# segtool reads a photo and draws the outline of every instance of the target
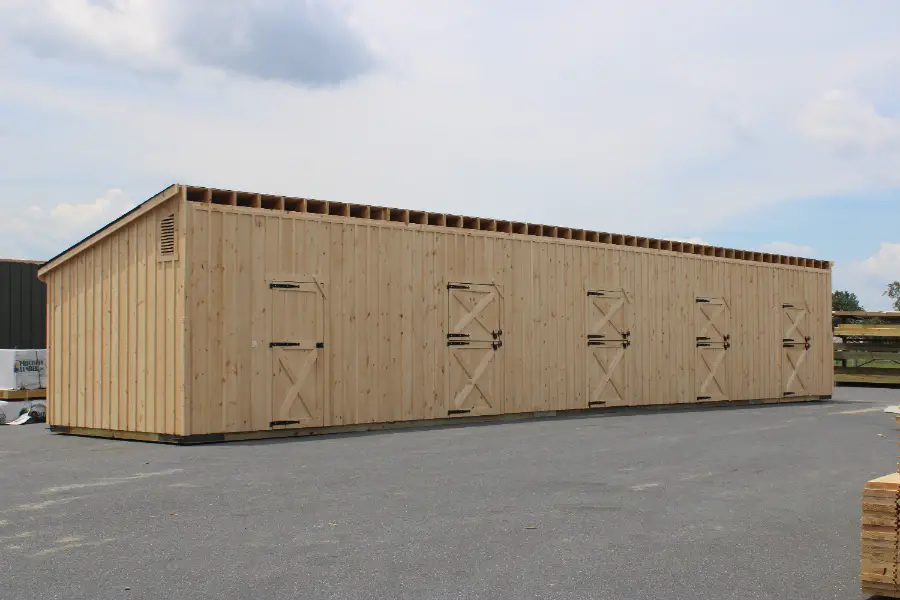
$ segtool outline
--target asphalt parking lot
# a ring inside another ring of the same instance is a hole
[[[857,580],[861,489],[866,480],[893,471],[897,461],[897,438],[893,418],[880,409],[900,402],[900,390],[838,388],[833,402],[570,418],[306,439],[185,447],[59,436],[38,425],[0,429],[0,597],[13,599],[175,598],[450,599],[842,599],[860,599]]]

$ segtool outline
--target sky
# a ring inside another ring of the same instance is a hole
[[[677,239],[835,261],[834,286],[857,293],[867,310],[890,308],[882,289],[900,276],[900,17],[896,0],[729,0],[645,0],[627,3],[616,0],[493,0],[0,0],[0,257],[47,259],[172,183],[178,183],[488,217]]]

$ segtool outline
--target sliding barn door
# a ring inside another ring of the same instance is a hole
[[[804,396],[809,394],[809,364],[808,359],[812,344],[812,338],[809,334],[810,312],[808,304],[805,300],[786,302],[782,304],[783,349],[782,354],[782,392],[784,396]]]
[[[730,307],[723,297],[697,297],[695,301],[694,321],[696,334],[696,398],[700,403],[730,400],[727,355],[731,346],[730,325]]]
[[[448,330],[445,337],[448,348],[447,381],[448,415],[475,415],[498,414],[503,410],[503,365],[502,295],[499,286],[491,284],[459,283],[449,283],[447,287],[448,297]]]
[[[269,346],[272,377],[272,418],[271,427],[318,427],[324,425],[325,385],[324,299],[320,285],[316,282],[294,282],[282,281],[270,283],[272,331]]]
[[[586,295],[588,402],[588,407],[624,405],[629,403],[627,386],[631,340],[630,321],[630,302],[628,293],[624,290],[588,289]]]

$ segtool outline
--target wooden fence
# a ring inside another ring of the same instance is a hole
[[[848,383],[900,384],[900,313],[833,311],[834,337],[835,383]]]

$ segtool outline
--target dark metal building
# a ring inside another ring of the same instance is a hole
[[[36,277],[41,263],[36,262],[0,259],[0,349],[42,349],[46,347],[46,285]]]

